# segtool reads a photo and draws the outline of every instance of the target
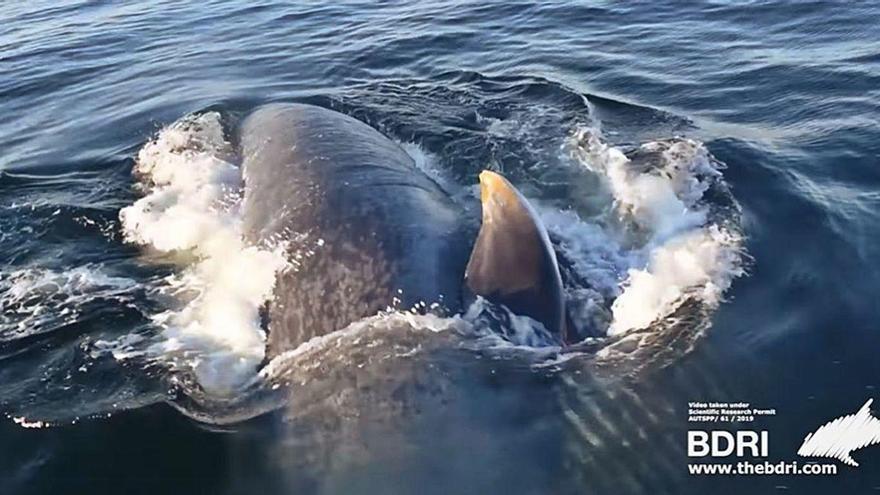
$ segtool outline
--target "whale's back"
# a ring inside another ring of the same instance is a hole
[[[333,331],[388,307],[441,306],[456,311],[461,303],[461,283],[471,243],[461,211],[432,179],[417,169],[411,157],[397,144],[364,123],[339,113],[311,105],[277,104],[261,107],[243,122],[240,133],[245,189],[243,212],[245,234],[252,243],[285,242],[291,267],[278,276],[273,299],[268,308],[269,355],[289,350],[312,337]]]

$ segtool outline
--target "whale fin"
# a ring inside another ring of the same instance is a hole
[[[540,322],[564,344],[566,340],[566,320],[562,281],[555,254],[545,227],[534,210],[522,194],[500,174],[485,170],[480,175],[482,214],[482,223],[466,270],[465,279],[468,288],[476,295],[482,296],[492,302],[504,305],[514,313],[531,317]]]

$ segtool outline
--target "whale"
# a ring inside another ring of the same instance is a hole
[[[369,125],[350,116],[323,107],[299,103],[272,103],[257,108],[240,123],[238,133],[244,189],[242,216],[244,236],[253,245],[282,244],[289,266],[277,275],[273,295],[264,312],[269,357],[291,350],[315,337],[321,336],[384,310],[408,310],[448,315],[462,312],[477,296],[541,323],[560,343],[566,342],[566,321],[562,282],[556,257],[545,227],[525,197],[501,174],[486,170],[479,174],[481,218],[475,218],[432,178],[420,170],[401,146]]]

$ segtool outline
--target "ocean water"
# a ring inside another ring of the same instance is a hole
[[[686,432],[695,429],[768,430],[770,461],[793,461],[807,432],[878,397],[880,333],[877,299],[880,220],[880,7],[869,2],[303,2],[296,4],[223,0],[198,3],[12,2],[0,11],[0,450],[0,493],[616,493],[865,493],[880,488],[880,448],[859,450],[857,469],[841,465],[837,476],[689,476]],[[503,172],[535,205],[560,256],[569,307],[581,341],[570,348],[553,347],[530,322],[479,304],[449,319],[391,310],[330,332],[272,360],[265,359],[260,311],[285,260],[241,240],[235,124],[255,107],[278,100],[323,105],[367,122],[403,146],[418,166],[468,209],[475,204],[477,176],[485,168]],[[745,402],[777,412],[750,424],[706,425],[687,421],[691,401]]]

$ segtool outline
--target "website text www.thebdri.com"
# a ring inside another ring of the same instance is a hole
[[[784,461],[774,462],[766,461],[760,462],[741,461],[734,463],[694,463],[688,464],[688,472],[692,475],[782,475],[837,475],[837,465],[833,464],[809,463],[802,464],[797,461]]]

